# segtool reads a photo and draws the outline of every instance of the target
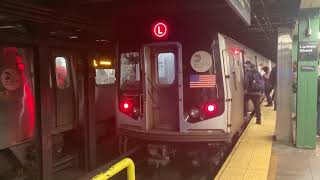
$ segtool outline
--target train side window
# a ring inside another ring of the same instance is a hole
[[[55,65],[56,83],[58,88],[63,90],[64,89],[68,88],[70,85],[70,79],[68,70],[67,65],[67,59],[64,57],[56,57],[55,60]]]
[[[95,76],[96,83],[97,85],[101,85],[114,84],[115,82],[115,69],[96,69],[96,78]]]
[[[169,52],[170,53],[159,53],[158,56],[157,61],[158,79],[158,83],[164,85],[168,85],[173,83],[175,79],[175,57],[173,53]]]

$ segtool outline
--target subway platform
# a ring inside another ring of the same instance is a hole
[[[293,180],[320,180],[320,150],[318,147],[320,146],[320,142],[318,139],[318,144],[316,150],[303,149],[299,149],[290,144],[285,144],[274,141],[274,137],[273,139],[275,129],[276,113],[272,107],[262,107],[262,125],[255,124],[255,119],[253,119],[243,133],[235,146],[215,178],[215,180]]]

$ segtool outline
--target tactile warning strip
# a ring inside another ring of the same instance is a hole
[[[216,176],[214,180],[267,180],[270,159],[272,147],[272,142],[275,125],[275,121],[276,113],[272,108],[268,107],[264,107],[262,110],[262,125],[255,124],[255,119],[252,120],[237,142],[229,156]]]

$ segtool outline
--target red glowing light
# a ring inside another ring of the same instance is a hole
[[[237,55],[238,54],[240,54],[240,50],[238,49],[233,49],[233,53]]]
[[[127,109],[129,108],[129,104],[128,103],[124,103],[123,106],[126,110]]]
[[[211,114],[212,113],[213,113],[217,111],[217,105],[212,103],[210,103],[206,105],[206,111]]]
[[[127,100],[125,100],[121,102],[120,105],[120,110],[123,112],[129,112],[133,109],[133,105],[131,101]]]
[[[213,112],[215,109],[216,108],[212,105],[208,105],[207,110],[211,112]]]
[[[160,38],[164,37],[167,33],[167,25],[165,23],[161,22],[157,23],[155,26],[154,24],[153,32],[156,37]]]

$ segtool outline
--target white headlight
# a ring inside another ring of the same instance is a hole
[[[191,108],[190,113],[189,113],[192,118],[199,118],[200,112],[200,110],[196,108]]]

